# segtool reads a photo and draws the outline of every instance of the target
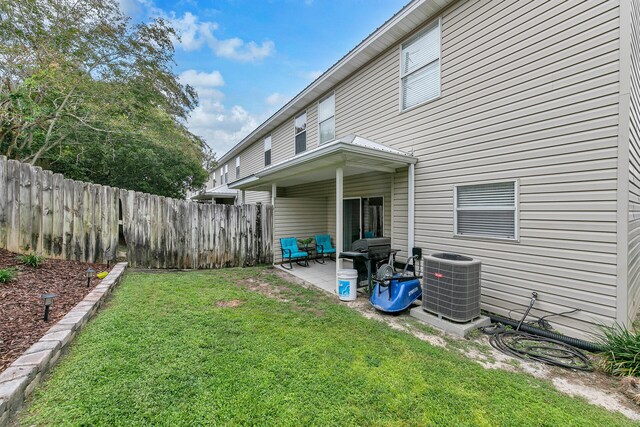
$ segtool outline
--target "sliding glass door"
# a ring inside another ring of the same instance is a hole
[[[343,200],[343,250],[347,251],[351,250],[353,241],[363,238],[383,237],[384,211],[383,197],[367,197],[365,198],[349,198]]]
[[[366,198],[362,198],[362,218],[363,238],[383,237],[384,212],[383,201],[383,197],[370,197]]]

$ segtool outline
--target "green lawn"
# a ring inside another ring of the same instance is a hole
[[[322,425],[343,425],[562,426],[600,426],[633,425],[626,418],[556,392],[551,385],[526,375],[486,369],[456,353],[427,344],[406,333],[395,331],[380,322],[366,319],[318,291],[308,290],[278,279],[270,270],[261,268],[181,273],[128,273],[109,304],[74,341],[67,357],[54,370],[52,376],[37,390],[19,419],[20,425]],[[262,294],[245,286],[249,278],[265,283]],[[219,301],[241,300],[241,305],[229,308]],[[264,296],[265,289],[281,290],[274,296]]]

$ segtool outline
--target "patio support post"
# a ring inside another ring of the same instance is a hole
[[[275,209],[275,203],[277,191],[277,187],[276,183],[272,183],[271,196],[271,203],[274,209]]]
[[[245,191],[246,190],[242,190],[242,202],[243,206],[246,202],[245,199],[246,201],[245,194],[246,196]]]
[[[336,278],[339,271],[342,267],[342,259],[338,258],[343,249],[343,168],[339,166],[336,170],[336,228],[335,232],[336,240]]]
[[[408,171],[408,256],[411,256],[413,248],[415,244],[414,239],[415,231],[414,233],[415,219],[415,165],[410,163]]]

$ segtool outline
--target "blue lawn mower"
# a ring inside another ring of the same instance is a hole
[[[397,313],[407,309],[419,298],[422,296],[421,281],[421,276],[417,275],[415,267],[416,257],[413,256],[408,259],[403,271],[399,273],[395,271],[391,257],[388,263],[378,268],[375,278],[372,279],[375,284],[370,297],[370,302],[373,307],[380,311],[390,313]],[[409,266],[413,262],[414,266],[413,271],[409,271]]]

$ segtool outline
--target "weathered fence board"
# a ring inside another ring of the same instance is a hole
[[[237,206],[202,204],[66,179],[61,175],[0,157],[0,247],[16,252],[36,251],[47,257],[93,262],[104,262],[115,259],[118,253],[126,248],[126,260],[134,267],[165,268],[216,268],[253,265],[272,262],[272,207],[265,205],[249,205]],[[124,240],[120,237],[120,223]]]
[[[7,162],[7,214],[8,218],[7,231],[7,249],[16,252],[20,251],[20,185],[21,179],[20,175],[21,171],[20,163],[12,160]]]
[[[4,190],[5,191],[0,191],[0,247],[6,247],[7,243],[7,230],[8,220],[7,199],[7,195],[8,191]],[[0,157],[0,188],[7,189],[7,161],[6,157]]]

